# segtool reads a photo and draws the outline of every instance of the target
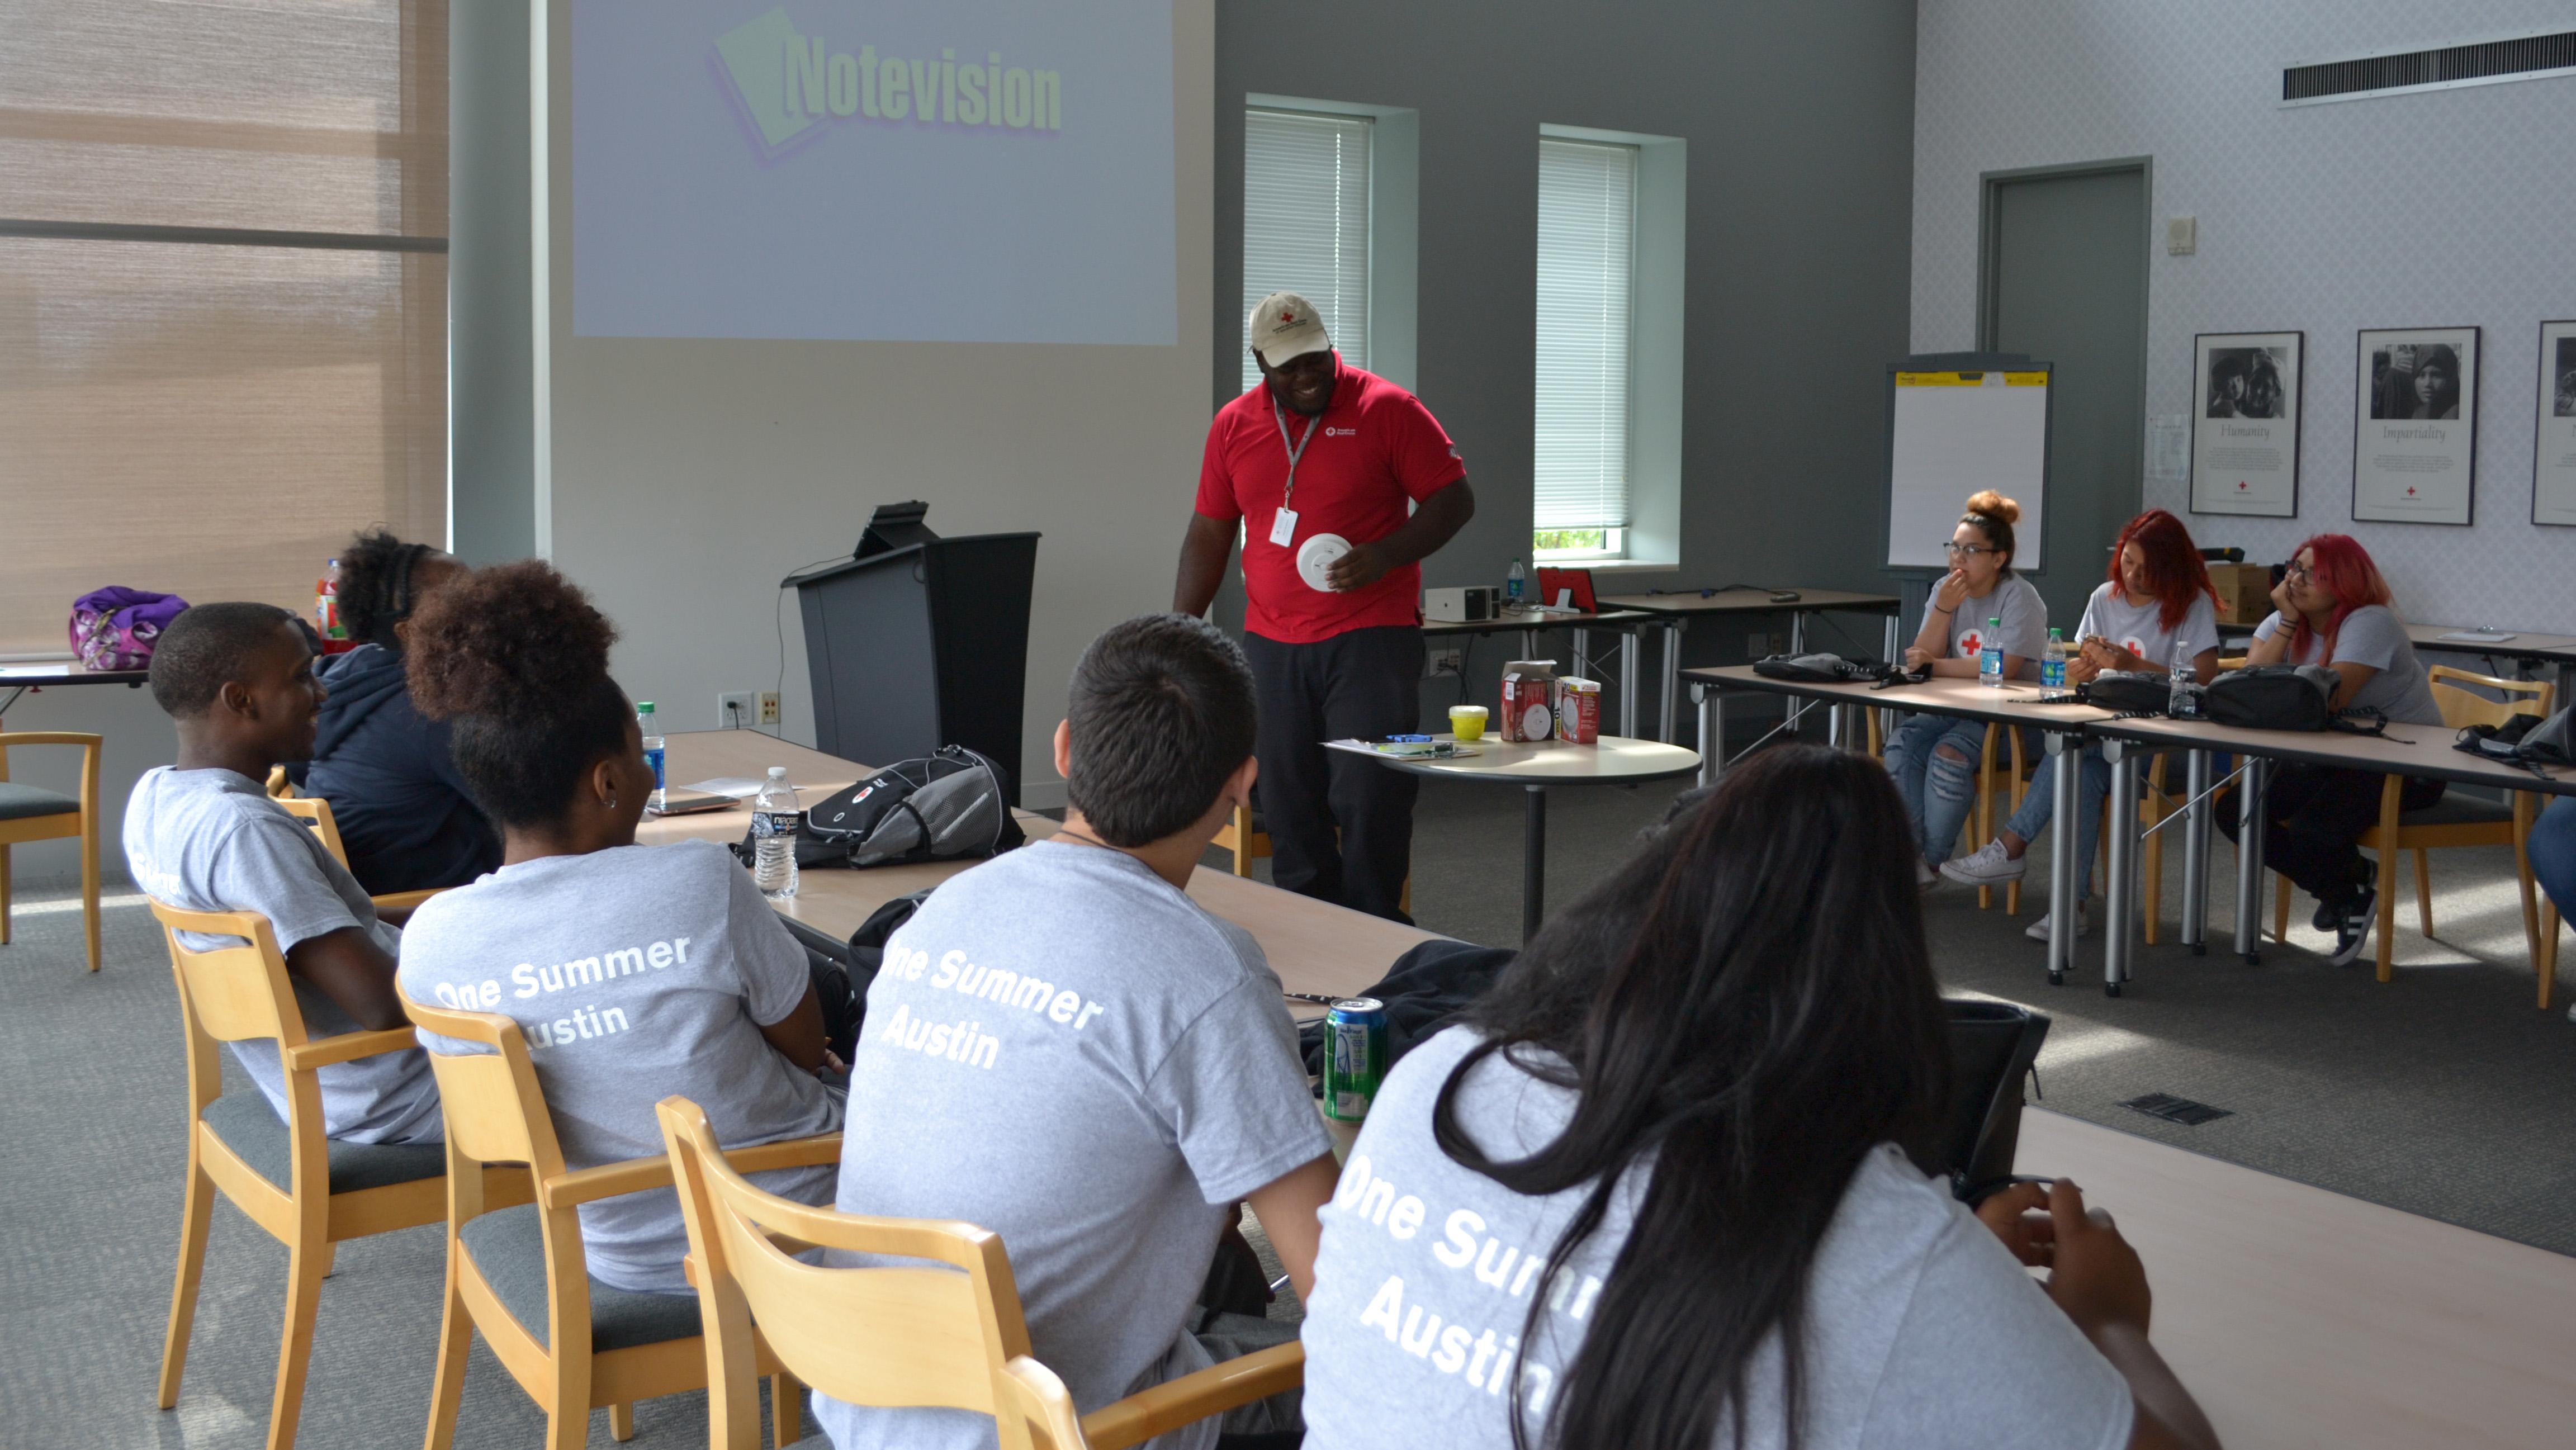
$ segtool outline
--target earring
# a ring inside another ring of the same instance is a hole
[[[618,805],[618,799],[613,793],[606,801],[606,808],[613,810],[617,809]]]

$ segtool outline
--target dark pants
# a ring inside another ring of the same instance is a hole
[[[2265,801],[2264,864],[2324,902],[2340,905],[2353,900],[2374,878],[2357,848],[2358,839],[2379,821],[2384,774],[2290,762],[2275,765]],[[2445,791],[2444,781],[2408,777],[2401,788],[2401,811],[2421,810],[2438,802]],[[2238,816],[2234,810],[2221,811],[2218,824],[2232,842],[2238,834]]]
[[[1397,921],[1410,922],[1400,905],[1407,875],[1417,777],[1321,746],[1327,739],[1378,739],[1419,729],[1419,694],[1426,649],[1418,626],[1358,629],[1313,644],[1285,644],[1248,633],[1243,642],[1255,678],[1259,713],[1257,789],[1273,851],[1273,882],[1286,889]]]

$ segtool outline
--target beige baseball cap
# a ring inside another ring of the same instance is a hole
[[[1250,343],[1264,361],[1274,368],[1305,354],[1331,349],[1330,339],[1313,306],[1299,294],[1283,291],[1270,294],[1252,308],[1248,320]]]

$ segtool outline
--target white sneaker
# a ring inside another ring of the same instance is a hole
[[[1927,895],[1938,889],[1942,884],[1942,875],[1919,856],[1914,866],[1918,890]]]
[[[1939,868],[1940,874],[1964,885],[1981,886],[2023,879],[2027,865],[2026,859],[2014,859],[2009,856],[2002,841],[1997,838],[1965,858],[1955,857],[1942,863]]]
[[[2045,942],[2051,939],[2051,915],[2043,914],[2026,929],[2025,934],[2029,939]],[[2081,940],[2089,935],[2089,906],[2079,908],[2076,939]]]

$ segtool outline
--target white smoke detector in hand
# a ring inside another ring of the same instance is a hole
[[[1321,533],[1309,537],[1299,546],[1296,557],[1296,566],[1301,577],[1310,587],[1320,592],[1333,592],[1328,580],[1329,571],[1335,562],[1351,552],[1352,546],[1339,534]]]

